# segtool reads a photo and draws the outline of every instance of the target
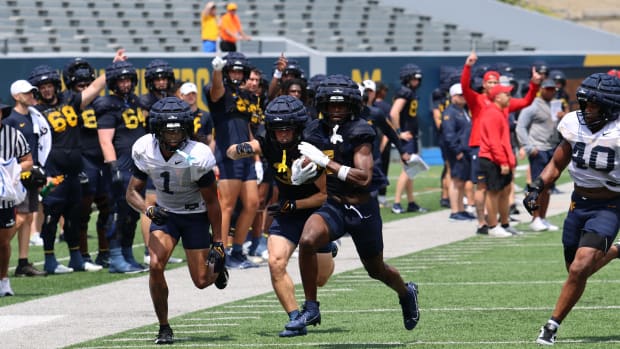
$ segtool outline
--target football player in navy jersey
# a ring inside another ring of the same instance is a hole
[[[327,171],[327,201],[307,219],[299,244],[299,262],[305,297],[304,307],[299,317],[288,323],[285,328],[289,330],[299,330],[306,326],[320,324],[321,318],[317,296],[317,250],[331,241],[338,239],[346,233],[350,234],[356,247],[357,252],[369,276],[381,281],[394,290],[399,297],[406,329],[411,330],[418,324],[419,312],[417,300],[417,286],[413,283],[405,283],[397,270],[384,262],[383,255],[382,222],[378,202],[370,196],[376,190],[373,172],[373,140],[377,136],[369,124],[359,117],[362,101],[357,84],[348,77],[341,75],[333,75],[326,78],[319,86],[316,97],[317,107],[324,117],[309,123],[304,131],[312,134],[317,133],[321,136],[306,142],[301,142],[298,148],[301,154]]]
[[[176,97],[167,97],[155,102],[149,113],[150,133],[139,138],[132,146],[133,172],[126,193],[127,201],[136,211],[143,212],[151,219],[149,246],[150,256],[149,283],[150,293],[160,328],[154,344],[172,344],[174,340],[168,317],[168,286],[163,272],[176,245],[181,239],[187,258],[190,275],[195,286],[201,290],[214,283],[220,289],[227,287],[228,275],[224,265],[225,254],[220,232],[221,222],[221,214],[218,201],[216,179],[212,170],[215,165],[215,158],[207,145],[191,140],[194,126],[194,117],[189,105]],[[142,195],[148,177],[152,178],[156,191],[157,203],[150,207]],[[211,226],[213,236],[208,232]]]
[[[113,214],[108,225],[108,230],[107,234],[110,248],[110,258],[109,273],[121,273],[138,272],[144,269],[134,258],[132,247],[139,214],[130,208],[125,199],[125,191],[130,178],[133,162],[131,158],[131,148],[135,141],[146,133],[146,121],[137,97],[134,92],[137,81],[137,76],[134,66],[127,61],[119,61],[106,67],[106,83],[109,90],[112,94],[97,99],[93,105],[97,118],[97,126],[100,145],[103,153],[104,161],[108,167],[107,177],[111,180],[110,191],[113,202]]]
[[[568,113],[563,117],[558,125],[558,130],[563,138],[553,155],[551,160],[528,188],[523,203],[530,214],[539,207],[538,199],[541,193],[560,177],[563,170],[567,168],[574,182],[574,187],[569,211],[564,221],[562,237],[565,264],[568,274],[550,318],[542,328],[537,340],[538,344],[553,345],[561,323],[580,299],[585,289],[588,278],[602,266],[609,249],[617,235],[620,228],[620,167],[620,147],[618,140],[620,129],[620,79],[603,73],[595,73],[583,80],[576,93],[581,110]]]
[[[405,151],[410,154],[416,154],[419,152],[418,145],[418,134],[419,130],[418,111],[419,98],[415,90],[420,86],[422,79],[422,71],[416,64],[405,64],[400,70],[401,87],[397,92],[390,112],[390,116],[398,134],[402,141]],[[421,207],[414,201],[413,188],[413,180],[408,177],[407,173],[403,169],[396,184],[394,204],[391,212],[399,214],[405,211],[400,204],[402,192],[405,191],[408,202],[408,206],[405,212],[426,212],[427,210]]]
[[[85,261],[93,262],[88,252],[88,243],[87,239],[88,225],[92,211],[92,204],[95,203],[98,211],[96,226],[99,250],[95,263],[107,268],[109,264],[109,248],[105,233],[105,226],[110,213],[110,206],[108,182],[103,175],[105,167],[97,133],[97,121],[93,107],[90,103],[80,112],[81,124],[81,134],[80,132],[82,151],[83,171],[89,180],[82,187],[81,219],[80,232],[80,250]],[[84,91],[96,78],[94,68],[85,60],[81,58],[76,58],[69,61],[63,70],[62,79],[67,89],[78,93]]]
[[[248,79],[251,69],[249,62],[243,54],[236,52],[230,52],[223,59],[217,55],[212,61],[213,71],[211,84],[204,87],[204,91],[214,123],[216,139],[215,155],[220,175],[218,185],[222,215],[222,234],[228,234],[231,229],[231,220],[237,200],[241,199],[243,207],[237,219],[230,256],[225,261],[230,268],[244,268],[257,267],[258,265],[248,260],[246,255],[242,252],[242,247],[258,208],[258,199],[257,178],[254,159],[246,158],[238,161],[234,161],[226,156],[226,151],[231,144],[241,143],[249,141],[251,137],[249,126],[250,121],[260,107],[256,96],[246,89],[241,88],[244,81]]]
[[[81,185],[79,175],[82,170],[82,148],[80,143],[81,121],[79,115],[95,98],[105,86],[105,74],[93,81],[89,87],[79,93],[69,90],[60,93],[61,85],[60,76],[57,71],[46,65],[42,65],[34,68],[28,80],[34,86],[38,87],[39,103],[36,107],[44,116],[49,124],[52,132],[52,148],[45,165],[45,170],[48,177],[64,178],[61,183],[48,195],[43,200],[44,221],[41,234],[44,241],[45,264],[44,269],[50,274],[61,274],[70,272],[74,270],[93,271],[101,270],[101,267],[84,261],[79,249],[79,229],[81,221],[81,212],[80,201],[75,198],[81,198]],[[70,249],[70,260],[68,268],[57,262],[54,253],[54,243],[59,217],[64,216],[64,227],[65,239]],[[125,59],[124,50],[118,50],[113,61],[121,61]]]
[[[312,139],[313,135],[304,132],[304,126],[310,120],[302,101],[292,96],[283,95],[270,102],[265,112],[265,126],[253,141],[230,145],[226,153],[233,160],[260,154],[274,171],[279,193],[279,202],[268,207],[269,214],[275,218],[269,229],[268,248],[271,279],[274,290],[281,304],[289,316],[289,320],[294,320],[301,314],[294,294],[294,285],[286,269],[289,260],[298,243],[306,220],[326,199],[326,185],[324,171],[318,171],[316,165],[310,162],[305,167],[297,146],[302,139]],[[334,269],[332,247],[329,243],[318,249],[318,264],[317,285],[324,286]],[[278,334],[282,337],[305,335],[308,331],[304,326],[297,329],[286,329]]]

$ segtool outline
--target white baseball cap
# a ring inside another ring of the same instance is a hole
[[[462,89],[462,87],[460,83],[456,83],[458,84],[454,84],[450,87],[449,92],[450,96],[458,95],[462,95],[463,94]]]
[[[362,83],[363,88],[365,89],[369,89],[373,91],[374,93],[376,90],[376,85],[374,81],[370,80],[364,80]]]
[[[18,80],[14,82],[11,85],[10,89],[11,95],[16,95],[22,93],[26,93],[30,92],[34,90],[38,90],[36,86],[31,85],[27,80]]]
[[[180,90],[179,90],[182,95],[186,95],[193,92],[193,93],[197,93],[197,86],[193,83],[189,82],[185,82],[180,88]]]

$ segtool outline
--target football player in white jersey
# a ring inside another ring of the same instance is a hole
[[[551,317],[543,327],[537,339],[537,343],[545,345],[554,345],[559,326],[584,292],[588,277],[601,267],[606,255],[620,228],[620,146],[620,79],[603,73],[595,73],[586,78],[576,92],[580,110],[569,113],[559,122],[558,129],[564,139],[556,150],[550,162],[528,188],[528,192],[523,202],[530,214],[538,208],[537,199],[542,190],[550,186],[567,166],[574,183],[574,189],[568,214],[564,222],[562,241],[564,248],[564,255],[568,276],[564,284]]]
[[[227,287],[228,273],[225,267],[225,256],[222,242],[221,225],[221,212],[218,200],[215,176],[212,170],[216,163],[215,158],[207,145],[190,139],[193,131],[193,115],[188,104],[175,97],[166,97],[156,102],[151,108],[149,115],[151,134],[144,135],[135,142],[132,149],[132,156],[135,166],[126,194],[127,201],[136,210],[144,213],[152,220],[148,247],[150,254],[149,285],[152,300],[160,326],[155,344],[171,344],[173,340],[173,333],[168,321],[168,289],[164,273],[165,267],[174,248],[181,238],[185,250],[191,277],[196,287],[202,289],[214,283],[220,289]],[[152,179],[156,189],[157,202],[155,206],[147,206],[142,195],[148,176]],[[213,237],[209,232],[209,225],[212,229]]]

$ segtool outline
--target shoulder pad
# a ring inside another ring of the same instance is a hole
[[[344,136],[353,144],[358,145],[364,143],[373,143],[376,133],[372,127],[365,120],[357,119],[348,123],[350,126],[346,128]]]
[[[395,98],[399,98],[410,99],[415,97],[413,90],[408,87],[404,86],[401,86],[399,90],[396,93]]]
[[[123,106],[122,102],[119,98],[115,96],[110,95],[108,96],[103,96],[94,100],[92,105],[95,110],[96,114],[103,114],[110,110],[120,110]]]

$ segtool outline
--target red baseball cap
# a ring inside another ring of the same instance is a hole
[[[492,101],[494,101],[496,96],[501,93],[506,93],[510,94],[512,90],[512,85],[508,86],[497,84],[488,92],[488,98]]]
[[[485,81],[485,82],[491,79],[491,78],[495,78],[495,80],[499,80],[500,76],[500,75],[498,72],[494,71],[487,71],[483,76],[483,81]]]

